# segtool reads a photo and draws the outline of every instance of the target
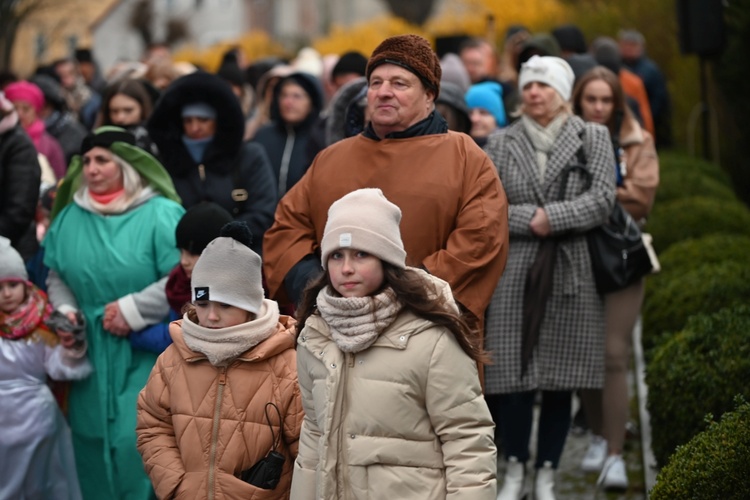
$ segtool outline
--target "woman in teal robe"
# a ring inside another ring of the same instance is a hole
[[[48,284],[50,298],[55,308],[69,315],[79,310],[85,319],[90,358],[94,369],[91,377],[71,384],[68,400],[68,411],[79,478],[84,499],[153,499],[153,491],[135,444],[136,400],[156,360],[156,354],[131,349],[127,333],[161,321],[169,313],[164,288],[168,274],[180,259],[175,240],[175,228],[184,211],[168,174],[155,158],[135,145],[135,137],[122,129],[103,126],[83,142],[81,156],[75,156],[59,190],[52,213],[53,221],[44,239],[45,263],[50,269]],[[114,172],[115,181],[108,182],[105,172]],[[119,323],[112,321],[118,315]]]

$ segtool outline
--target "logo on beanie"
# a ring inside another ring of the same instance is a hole
[[[210,300],[209,297],[209,287],[196,287],[195,290],[195,300]]]
[[[342,247],[351,247],[352,245],[352,234],[350,233],[343,233],[339,235],[339,246]]]

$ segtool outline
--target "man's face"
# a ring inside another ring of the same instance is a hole
[[[433,108],[434,93],[425,88],[417,75],[397,65],[386,63],[375,68],[370,76],[367,94],[367,112],[371,123],[377,135],[382,138],[388,133],[402,131],[427,117]]]
[[[468,73],[472,83],[478,82],[487,77],[493,77],[495,72],[495,65],[494,56],[491,49],[488,45],[480,45],[482,46],[466,48],[461,51],[460,57]]]
[[[66,61],[58,64],[55,68],[57,74],[60,80],[62,86],[67,89],[71,89],[75,87],[77,76],[78,78],[78,73],[77,69],[73,63],[68,61]]]
[[[620,41],[619,43],[622,60],[631,62],[635,61],[641,57],[643,50],[642,46],[639,43],[630,41]]]

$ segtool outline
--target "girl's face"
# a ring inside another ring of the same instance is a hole
[[[121,169],[115,162],[112,154],[109,150],[97,146],[85,153],[83,157],[83,175],[89,189],[92,193],[101,195],[113,193],[123,188],[123,177]]]
[[[123,94],[115,94],[109,102],[109,117],[111,122],[115,125],[125,127],[140,124],[143,119],[141,104],[135,99]]]
[[[547,126],[558,113],[561,109],[560,104],[561,99],[554,88],[544,83],[533,81],[525,85],[522,90],[522,100],[525,114],[543,126]]]
[[[280,90],[279,99],[279,110],[282,118],[287,124],[295,125],[305,120],[312,110],[312,100],[303,87],[292,82],[285,82]]]
[[[497,127],[497,123],[495,117],[488,111],[486,109],[477,107],[471,110],[470,117],[472,125],[470,133],[471,137],[478,139],[487,138]]]
[[[191,278],[193,269],[196,263],[200,256],[192,253],[184,249],[180,249],[180,264],[185,272],[188,278]]]
[[[363,297],[371,295],[382,287],[384,280],[383,266],[380,259],[363,251],[349,248],[341,248],[331,253],[328,259],[327,265],[330,281],[337,292],[344,297]]]
[[[194,303],[199,325],[205,328],[216,329],[225,328],[245,323],[251,320],[251,313],[239,308],[219,302],[208,300],[199,300]]]
[[[603,80],[591,80],[585,87],[581,95],[581,107],[582,117],[585,121],[589,121],[605,125],[610,121],[614,108],[614,96],[611,87]]]
[[[9,280],[0,282],[0,311],[6,314],[10,314],[16,311],[24,302],[26,298],[26,284],[20,281]]]

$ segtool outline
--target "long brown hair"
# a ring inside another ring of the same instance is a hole
[[[152,100],[146,89],[142,83],[136,80],[129,79],[115,82],[107,86],[104,91],[102,99],[101,114],[102,125],[116,125],[111,121],[110,110],[110,102],[116,95],[121,94],[131,98],[138,102],[140,108],[141,119],[140,124],[142,124],[148,119],[151,114],[153,106]]]
[[[579,78],[574,88],[572,98],[573,110],[576,115],[583,117],[583,113],[581,104],[585,88],[591,81],[601,80],[605,82],[611,89],[613,96],[613,110],[606,125],[612,135],[619,134],[619,130],[616,130],[616,117],[618,112],[622,114],[624,121],[630,121],[635,119],[629,108],[626,104],[625,97],[619,78],[614,72],[603,66],[596,66],[587,72]]]
[[[411,268],[401,269],[381,260],[383,266],[384,282],[381,290],[390,287],[395,293],[398,300],[404,305],[404,309],[410,311],[440,327],[445,327],[454,335],[464,352],[477,363],[491,364],[490,354],[472,340],[479,337],[479,333],[472,331],[470,326],[461,314],[457,312],[442,294],[422,277],[418,272]],[[308,284],[296,313],[300,332],[306,320],[313,314],[318,314],[316,307],[316,301],[318,294],[324,287],[329,286],[335,293],[328,274],[325,270],[318,278]]]

